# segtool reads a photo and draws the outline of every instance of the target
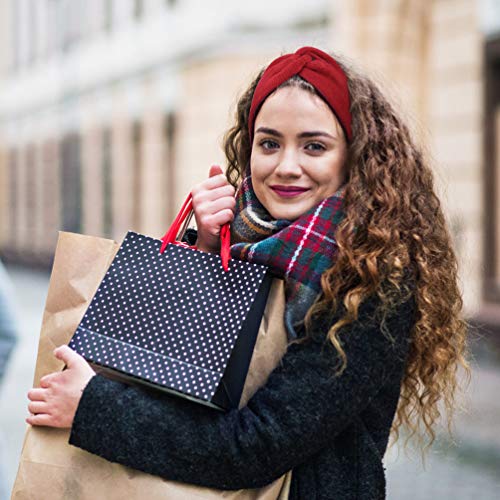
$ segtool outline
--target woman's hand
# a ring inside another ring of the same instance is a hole
[[[41,378],[40,383],[40,388],[33,388],[28,393],[29,402],[28,407],[31,414],[26,420],[28,424],[64,428],[71,428],[73,421],[83,390],[95,373],[86,360],[66,345],[63,345],[54,350],[54,355],[66,364],[67,368],[63,371],[52,373]]]
[[[228,182],[220,166],[215,165],[210,167],[209,174],[209,178],[194,187],[192,191],[193,206],[198,230],[198,235],[196,246],[201,250],[214,253],[218,252],[220,248],[220,231],[222,226],[234,219],[235,199],[234,197],[235,191],[234,187]]]

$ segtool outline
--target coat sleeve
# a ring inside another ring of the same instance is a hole
[[[386,320],[384,329],[374,317],[373,302],[361,306],[358,320],[340,332],[348,363],[341,376],[334,376],[334,369],[339,359],[335,349],[316,335],[311,342],[290,345],[279,366],[271,374],[265,386],[258,390],[245,408],[224,413],[178,398],[130,386],[95,375],[84,390],[71,430],[70,443],[110,460],[168,479],[221,489],[257,488],[268,484],[317,453],[357,417],[376,395],[390,376],[401,374],[408,348],[414,313],[414,302],[411,298]]]

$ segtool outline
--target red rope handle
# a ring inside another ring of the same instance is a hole
[[[220,235],[221,239],[221,251],[220,253],[222,261],[222,265],[225,271],[228,271],[229,262],[231,257],[230,256],[230,227],[229,223],[227,223],[221,227]]]
[[[160,253],[163,253],[168,243],[174,243],[182,224],[192,210],[192,201],[191,194],[190,192],[182,206],[180,210],[169,229],[162,238],[162,244],[160,249]]]
[[[169,229],[162,238],[162,244],[160,249],[160,253],[163,253],[169,243],[175,243],[176,238],[183,223],[192,211],[193,210],[192,197],[191,193],[189,193],[180,210]],[[220,253],[222,262],[223,269],[228,272],[230,257],[230,229],[229,222],[222,227],[220,232],[221,244],[221,249]]]

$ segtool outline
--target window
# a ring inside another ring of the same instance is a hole
[[[176,122],[174,113],[170,112],[165,115],[164,124],[164,134],[165,164],[166,194],[167,192],[166,200],[167,206],[165,207],[168,220],[173,220],[176,208],[175,177],[175,144]]]
[[[103,210],[103,232],[105,237],[112,237],[113,221],[112,210],[113,206],[112,189],[112,172],[111,139],[111,133],[109,129],[105,129],[103,132],[102,143],[102,168]]]
[[[42,160],[41,167],[43,175],[43,223],[44,238],[49,248],[53,248],[57,239],[57,232],[60,228],[60,219],[59,215],[60,209],[59,183],[60,175],[60,169],[58,143],[55,138],[49,138],[42,145]]]
[[[32,64],[36,59],[36,55],[37,47],[40,42],[39,37],[37,22],[39,4],[31,0],[28,4],[27,14],[28,20],[28,31],[27,35],[28,39],[28,52],[27,56],[28,64]]]
[[[77,232],[81,232],[82,206],[81,177],[80,139],[76,132],[68,135],[63,139],[61,149],[61,214],[62,228],[64,231]]]
[[[491,39],[486,43],[485,58],[485,125],[484,129],[485,169],[484,185],[485,213],[485,249],[484,284],[485,300],[500,304],[500,36],[495,39]]]
[[[12,55],[11,64],[14,71],[19,70],[20,60],[20,21],[19,2],[11,2],[11,12],[12,16],[11,29],[11,37]]]
[[[113,27],[113,1],[111,0],[104,0],[104,28],[106,32],[111,32]]]
[[[133,214],[133,221],[132,219],[133,228],[137,231],[141,231],[142,216],[141,218],[142,204],[142,156],[141,152],[142,148],[142,130],[140,122],[135,122],[132,127],[132,192]]]
[[[18,153],[16,149],[10,149],[8,157],[8,191],[9,203],[8,207],[9,219],[8,223],[9,229],[9,244],[15,247],[17,238],[16,233],[19,222],[17,205],[18,203]]]
[[[29,234],[34,235],[35,227],[37,204],[37,195],[36,182],[37,176],[35,158],[35,147],[32,143],[26,146],[25,157],[25,169],[26,195],[25,220],[26,228]]]
[[[139,20],[142,18],[144,9],[143,1],[141,0],[134,0],[134,19]]]
[[[82,19],[82,5],[78,2],[73,2],[70,0],[66,0],[62,2],[61,1],[59,18],[60,20],[60,27],[62,34],[62,50],[67,51],[71,50],[79,39]]]

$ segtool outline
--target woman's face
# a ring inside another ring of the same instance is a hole
[[[256,118],[255,129],[250,162],[253,188],[257,197],[274,219],[294,220],[324,199],[334,194],[344,181],[347,146],[343,131],[336,117],[326,103],[318,96],[297,87],[286,87],[278,90],[265,100]]]

